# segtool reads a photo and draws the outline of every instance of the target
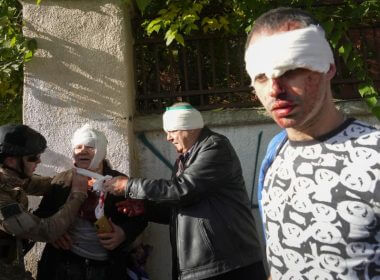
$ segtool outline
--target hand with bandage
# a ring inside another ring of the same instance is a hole
[[[116,203],[116,208],[117,206],[118,211],[123,213],[130,217],[133,217],[143,215],[145,212],[144,202],[142,200],[130,199],[126,199],[126,200]]]

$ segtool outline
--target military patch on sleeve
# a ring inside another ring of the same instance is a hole
[[[22,213],[22,210],[19,204],[17,203],[14,203],[7,205],[0,208],[0,221],[3,221],[9,218]]]
[[[30,232],[32,229],[37,227],[38,225],[38,221],[34,219],[32,215],[30,213],[22,211],[20,215],[15,215],[3,221],[2,225],[5,231],[8,233],[18,236],[25,236],[26,233],[29,237]]]

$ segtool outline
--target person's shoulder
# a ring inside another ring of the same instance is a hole
[[[15,189],[21,189],[22,191],[24,190],[23,187],[25,183],[25,179],[21,179],[17,177],[11,176],[6,175],[0,172],[0,196],[2,193],[5,197],[6,196],[10,195],[10,193],[14,192]]]
[[[342,145],[344,142],[347,147],[359,148],[361,147],[371,149],[380,154],[380,130],[376,126],[360,120],[354,119],[347,119],[338,131],[334,133],[334,135],[324,141],[330,145]],[[351,143],[349,145],[346,143]]]
[[[113,169],[107,159],[105,162],[105,163],[103,171],[103,175],[109,175],[113,177],[120,176],[126,176],[125,174],[117,170]]]
[[[109,172],[106,172],[108,173],[103,175],[109,175],[113,177],[120,176],[126,176],[125,174],[119,171],[114,169],[110,169]]]
[[[230,142],[228,138],[226,136],[211,130],[208,128],[206,126],[203,130],[202,134],[206,142]]]
[[[370,131],[379,132],[380,132],[380,126],[376,127],[375,125],[369,123],[356,119],[352,119],[352,121],[350,125],[348,126],[353,126],[364,127],[362,128]]]
[[[10,193],[10,192],[3,188],[1,187],[3,187],[0,183],[0,208],[13,202],[15,202],[15,201],[12,197]]]
[[[269,143],[267,147],[267,151],[271,151],[272,149],[276,149],[279,147],[277,146],[282,146],[287,140],[288,139],[287,134],[285,129],[283,130],[282,130],[273,136]]]
[[[345,134],[351,138],[352,139],[366,139],[373,138],[373,141],[377,142],[378,146],[380,143],[380,128],[366,122],[354,119],[353,119],[351,123],[349,124],[345,130]]]

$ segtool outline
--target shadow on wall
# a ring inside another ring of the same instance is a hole
[[[27,66],[27,70],[25,73],[25,88],[30,88],[34,98],[52,107],[67,108],[81,108],[75,113],[80,116],[87,117],[91,115],[93,119],[106,119],[119,118],[126,119],[126,109],[122,107],[126,99],[126,90],[125,81],[127,72],[125,63],[116,56],[104,51],[67,41],[48,33],[37,30],[27,22],[26,26],[34,35],[38,37],[38,52],[31,62]],[[91,21],[86,23],[77,23],[76,28],[79,36],[81,36],[80,31],[86,30],[86,27],[82,27],[83,24],[91,24]],[[38,67],[44,66],[43,70],[33,71],[38,64]],[[123,48],[124,46],[111,45],[110,48]],[[95,37],[101,35],[99,34],[94,34]],[[87,38],[92,35],[86,34]],[[93,24],[100,24],[98,21]]]
[[[38,167],[36,174],[44,174],[44,176],[53,176],[57,174],[57,172],[61,172],[70,168],[73,166],[72,159],[72,158],[66,155],[55,152],[51,150],[48,149],[43,153],[41,163]],[[57,171],[57,167],[58,167],[62,170]]]

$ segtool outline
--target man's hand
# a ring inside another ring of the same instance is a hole
[[[144,214],[145,210],[144,205],[144,201],[140,200],[130,199],[126,199],[126,200],[116,203],[116,208],[117,206],[118,211],[123,213],[130,217],[140,216],[140,215]]]
[[[125,191],[128,181],[129,178],[125,176],[117,176],[119,177],[115,177],[110,180],[106,181],[103,186],[106,192],[110,192],[112,194],[119,196],[121,196],[125,194]]]
[[[81,175],[78,174],[74,168],[72,171],[72,186],[71,191],[74,192],[80,192],[87,193],[88,187],[88,177]]]
[[[72,245],[72,241],[70,237],[67,233],[65,233],[59,238],[52,243],[52,244],[56,249],[60,249],[67,250],[71,249]]]
[[[114,249],[122,243],[125,239],[126,238],[123,229],[115,224],[109,218],[109,221],[113,228],[113,231],[109,233],[98,233],[97,235],[103,247],[108,250],[112,250]]]

